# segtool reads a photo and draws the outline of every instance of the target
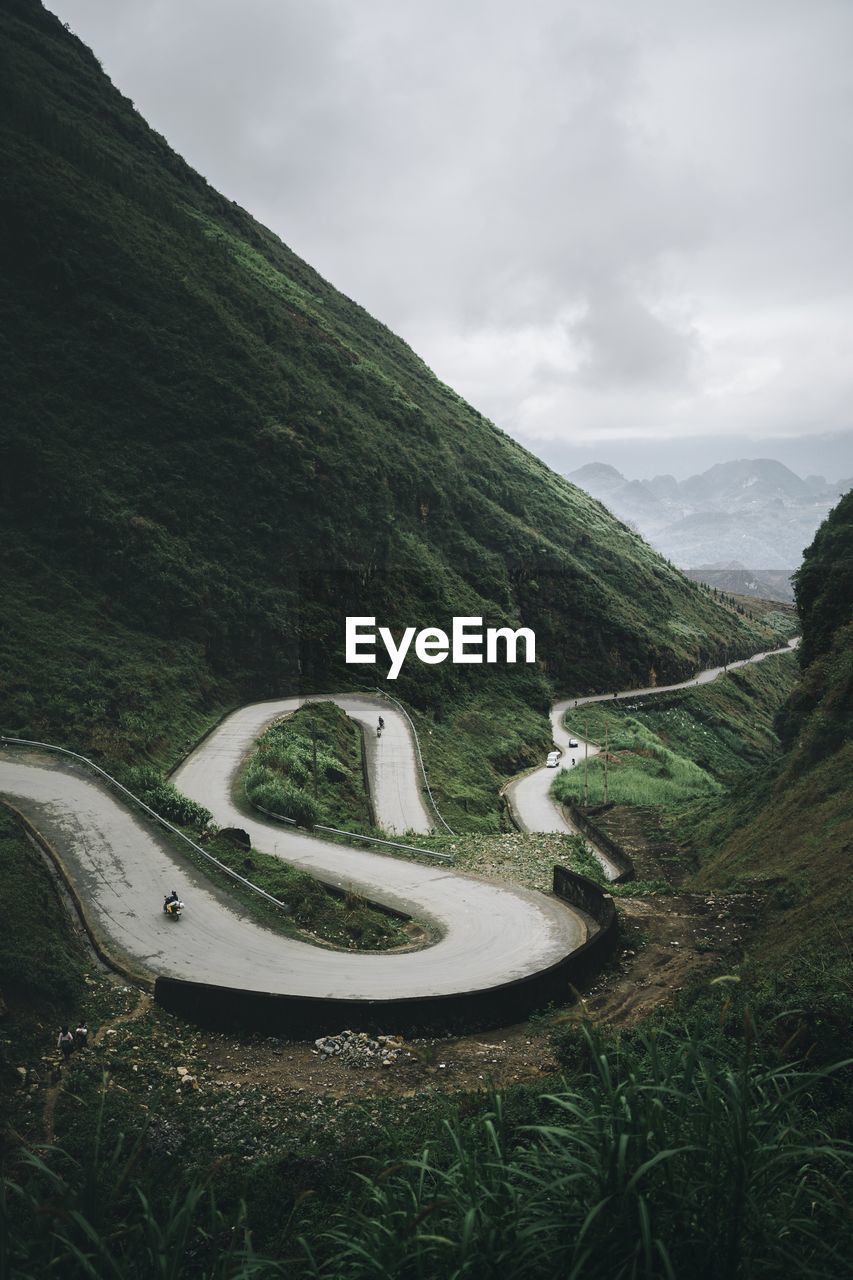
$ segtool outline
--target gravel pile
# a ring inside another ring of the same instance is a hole
[[[470,870],[505,881],[546,892],[551,892],[554,864],[573,866],[571,838],[561,834],[539,833],[525,834],[505,833],[500,835],[465,835],[445,844],[447,851],[453,853],[455,867],[460,870]]]
[[[404,1050],[404,1042],[401,1037],[390,1035],[382,1035],[372,1038],[366,1033],[346,1030],[336,1035],[318,1038],[315,1042],[316,1051],[323,1060],[335,1057],[347,1065],[358,1068],[379,1066],[386,1067],[392,1066]]]

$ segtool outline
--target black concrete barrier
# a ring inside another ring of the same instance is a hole
[[[554,867],[554,894],[582,910],[599,924],[598,930],[579,948],[542,971],[494,987],[448,995],[380,1000],[319,998],[250,991],[164,977],[157,978],[154,997],[163,1008],[195,1024],[214,1030],[245,1030],[297,1039],[312,1038],[349,1028],[376,1033],[393,1032],[406,1035],[436,1032],[456,1032],[505,1026],[522,1020],[535,1010],[552,1003],[564,1004],[573,999],[578,988],[596,974],[618,944],[618,926],[613,898],[592,881],[561,867]]]
[[[581,987],[597,974],[618,946],[618,919],[613,897],[592,880],[556,864],[553,869],[553,891],[555,895],[591,916],[600,927],[583,946],[566,958],[571,967],[571,985],[575,988]]]
[[[605,832],[598,827],[586,812],[573,801],[568,799],[562,802],[569,815],[572,825],[602,851],[619,870],[619,874],[610,881],[615,884],[625,883],[635,878],[635,871],[632,860],[625,850]]]

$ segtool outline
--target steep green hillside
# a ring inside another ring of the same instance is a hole
[[[4,609],[0,657],[0,726],[76,746],[113,760],[174,761],[186,741],[225,704],[247,696],[358,683],[343,665],[343,616],[372,613],[388,625],[444,625],[456,613],[531,625],[537,630],[539,667],[509,670],[408,664],[394,691],[446,725],[475,693],[513,724],[512,707],[545,711],[551,686],[579,691],[683,675],[727,647],[731,657],[768,643],[760,624],[730,615],[582,492],[560,479],[439,382],[414,353],[183,163],[109,82],[92,53],[35,0],[7,0],[1,13],[0,354],[5,368],[0,443],[0,513]],[[518,728],[501,742],[501,758],[519,764],[539,734]]]
[[[847,493],[818,531],[794,583],[802,622],[801,678],[777,718],[777,729],[787,750],[773,769],[747,779],[722,808],[713,801],[687,815],[681,832],[703,859],[697,882],[702,886],[769,881],[772,891],[761,940],[763,954],[774,961],[812,939],[828,958],[846,943],[853,917],[850,871],[853,848],[853,742],[853,618],[853,493]]]
[[[603,748],[607,741],[609,799],[628,803],[673,803],[687,794],[713,793],[741,783],[746,773],[764,766],[779,753],[780,743],[773,726],[776,714],[797,683],[798,667],[794,650],[755,664],[732,670],[711,684],[692,687],[629,703],[604,701],[567,714],[566,725]],[[579,770],[560,773],[555,781],[556,794],[578,799],[584,791],[583,772]],[[598,755],[590,760],[587,773],[591,804],[603,801],[603,760]],[[635,774],[638,783],[644,776],[657,797],[653,800],[623,793]]]

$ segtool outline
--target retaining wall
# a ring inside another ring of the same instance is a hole
[[[376,1032],[394,1032],[407,1035],[429,1032],[457,1032],[509,1025],[550,1003],[566,1003],[595,974],[617,946],[618,928],[613,898],[592,881],[561,867],[554,867],[554,894],[587,913],[600,925],[598,930],[585,944],[545,970],[492,988],[449,995],[385,1000],[325,999],[255,992],[163,977],[156,979],[155,998],[162,1007],[198,1025],[217,1030],[247,1030],[293,1038],[311,1038],[348,1028]]]
[[[568,813],[573,826],[604,852],[619,870],[619,874],[613,879],[612,884],[624,883],[635,878],[635,871],[632,860],[624,849],[600,828],[571,799],[561,801]]]

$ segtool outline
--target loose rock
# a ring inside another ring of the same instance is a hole
[[[402,1037],[391,1035],[379,1035],[374,1038],[363,1032],[356,1032],[346,1030],[336,1035],[318,1038],[314,1043],[321,1059],[325,1060],[335,1057],[348,1066],[359,1068],[392,1066],[406,1049]]]

